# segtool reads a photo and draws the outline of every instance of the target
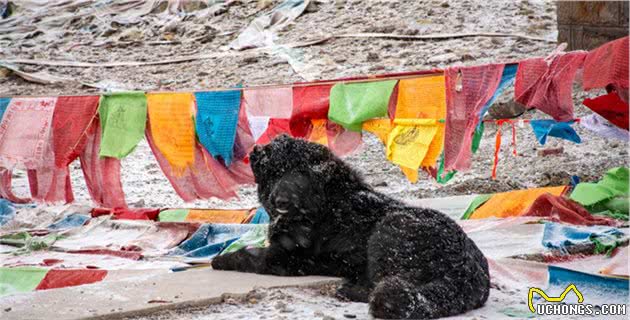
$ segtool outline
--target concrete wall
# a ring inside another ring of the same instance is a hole
[[[595,48],[604,43],[621,37],[628,36],[629,5],[629,1],[559,1],[557,5],[558,37],[558,43],[568,42],[568,50],[573,50],[582,49],[587,50]]]

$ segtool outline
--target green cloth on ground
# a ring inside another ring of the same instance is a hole
[[[15,268],[0,267],[0,297],[22,292],[29,292],[35,290],[39,284],[43,279],[48,271],[47,269],[32,267],[13,267]]]
[[[32,236],[27,232],[18,232],[16,233],[0,236],[0,244],[12,245],[20,248],[21,249],[12,252],[12,254],[17,255],[30,253],[31,251],[35,251],[47,249],[51,247],[58,239],[62,238],[62,236],[54,233],[52,233],[42,236]]]
[[[123,93],[115,93],[103,95],[100,100],[99,113],[101,128],[101,142],[99,155],[102,157],[111,157],[122,159],[134,150],[136,146],[144,137],[147,117],[147,100],[144,92],[125,92]]]
[[[618,219],[628,220],[629,211],[628,202],[628,194],[629,172],[627,168],[623,167],[610,169],[598,183],[579,183],[571,194],[570,198],[583,206],[591,213],[595,215],[602,215],[612,217]]]
[[[375,118],[387,117],[388,113],[388,106],[391,94],[398,80],[386,80],[384,81],[358,83],[339,83],[333,86],[330,92],[330,106],[328,114],[328,118],[333,121],[352,131],[361,132],[362,124],[364,121]]]
[[[487,201],[494,195],[492,194],[482,194],[473,199],[464,213],[461,218],[463,220],[467,220],[477,208],[484,204]]]
[[[595,246],[594,254],[606,254],[606,256],[610,257],[615,249],[621,245],[622,245],[623,241],[616,237],[607,235],[601,236],[591,235],[589,239]]]
[[[242,248],[249,247],[261,248],[266,246],[266,241],[268,233],[268,224],[259,224],[251,230],[247,232],[237,240],[231,244],[225,249],[220,253],[223,254],[237,251]]]
[[[169,209],[160,212],[158,218],[159,222],[180,222],[185,221],[186,218],[190,210],[191,209]]]

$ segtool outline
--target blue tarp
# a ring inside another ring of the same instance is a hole
[[[581,143],[581,139],[575,130],[570,126],[574,121],[566,122],[558,122],[554,120],[546,119],[548,120],[531,120],[530,123],[531,126],[537,139],[541,145],[545,145],[548,136],[555,137],[571,141],[577,143]]]
[[[233,159],[233,149],[235,140],[241,100],[241,90],[232,90],[230,91],[200,92],[195,93],[195,96],[197,105],[196,130],[199,141],[215,158],[221,157],[226,165],[230,165]]]
[[[5,224],[11,220],[15,215],[15,208],[13,203],[5,199],[0,199],[0,226],[1,226]]]
[[[557,296],[571,284],[574,284],[584,297],[584,303],[596,304],[605,303],[627,303],[629,295],[629,283],[628,279],[608,277],[571,270],[555,266],[549,266],[549,289],[546,293],[550,296]],[[576,303],[575,295],[569,294],[563,303]]]
[[[182,243],[169,254],[174,255],[178,255],[186,257],[199,258],[210,258],[217,255],[232,243],[237,240],[243,235],[249,231],[255,229],[258,225],[250,224],[204,224],[188,239]]]
[[[542,243],[545,248],[562,249],[577,244],[592,243],[595,238],[601,242],[615,242],[615,240],[620,239],[624,234],[617,228],[605,226],[571,226],[558,223],[545,223]]]
[[[54,223],[48,226],[47,228],[53,230],[59,230],[66,229],[83,226],[86,221],[90,220],[90,216],[81,214],[74,213],[65,217],[61,220]]]

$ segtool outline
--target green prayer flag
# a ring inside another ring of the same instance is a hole
[[[474,132],[472,141],[471,148],[472,153],[476,153],[480,145],[483,134],[485,127],[484,123],[482,121],[476,128]]]
[[[0,267],[0,297],[22,292],[29,292],[35,290],[39,284],[43,279],[48,271],[47,269],[32,267],[15,267],[11,268],[5,267]]]
[[[185,221],[186,218],[190,210],[191,209],[170,209],[162,211],[159,214],[158,220],[161,222],[180,222]]]
[[[364,121],[375,118],[387,117],[389,99],[398,80],[386,80],[384,81],[357,83],[339,83],[333,86],[330,92],[330,106],[328,114],[328,118],[333,121],[352,131],[360,132]]]
[[[618,219],[628,220],[629,211],[628,202],[628,194],[629,172],[627,168],[623,167],[610,169],[598,183],[579,183],[569,197],[583,206],[593,214],[609,216]]]
[[[101,128],[101,142],[99,155],[121,159],[131,153],[144,136],[147,117],[147,101],[144,92],[124,92],[122,93],[114,93],[101,96],[99,107],[99,113]]]

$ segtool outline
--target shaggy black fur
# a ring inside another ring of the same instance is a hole
[[[490,281],[487,261],[478,248],[455,222],[438,211],[408,206],[396,200],[375,191],[362,180],[359,174],[321,145],[282,136],[263,147],[256,147],[249,157],[258,187],[259,200],[270,215],[272,221],[269,227],[269,247],[262,249],[246,249],[216,257],[212,262],[213,268],[279,275],[325,275],[342,277],[346,280],[337,293],[351,300],[369,302],[372,315],[378,318],[435,318],[459,314],[482,306],[488,298]]]

